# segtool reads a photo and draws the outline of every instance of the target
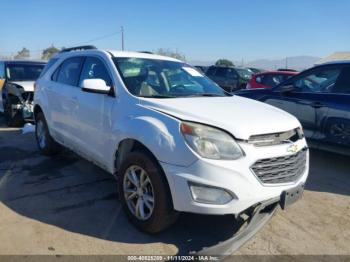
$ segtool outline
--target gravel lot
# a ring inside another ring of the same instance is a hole
[[[116,191],[116,183],[111,176],[99,168],[68,151],[54,158],[46,158],[38,154],[33,133],[22,135],[20,129],[10,129],[0,125],[0,254],[15,254],[19,255],[42,254],[174,254],[197,250],[221,240],[235,229],[231,222],[231,217],[213,217],[184,214],[178,223],[171,229],[157,236],[150,236],[139,232],[128,222],[118,203]],[[279,210],[265,228],[239,250],[237,254],[268,254],[340,255],[350,255],[350,162],[348,157],[317,151],[311,151],[311,171],[303,199],[285,211]],[[0,115],[0,123],[4,122]]]

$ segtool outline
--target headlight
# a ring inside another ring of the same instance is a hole
[[[241,149],[235,141],[230,135],[223,131],[215,128],[204,125],[186,122],[181,123],[181,131],[188,145],[203,158],[222,160],[235,160],[242,157],[243,153]]]

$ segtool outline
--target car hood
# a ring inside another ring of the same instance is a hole
[[[144,106],[164,113],[182,120],[197,122],[217,127],[225,130],[231,133],[235,138],[246,140],[253,135],[265,134],[288,131],[300,126],[299,121],[293,116],[286,112],[272,106],[253,100],[237,96],[231,97],[204,97],[186,98],[164,99],[142,98],[140,103]]]
[[[29,92],[33,92],[34,90],[34,85],[35,81],[10,81],[11,84],[15,84],[15,85],[23,87],[24,91]]]

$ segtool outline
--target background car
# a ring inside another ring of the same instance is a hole
[[[199,70],[201,71],[199,72],[203,72],[201,73],[205,74],[209,67],[207,66],[193,66]]]
[[[253,75],[246,87],[248,89],[269,88],[275,87],[276,86],[285,81],[289,78],[297,74],[296,72],[278,71],[268,71],[270,72],[266,72]]]
[[[206,74],[206,75],[226,91],[228,92],[232,92],[240,89],[244,89],[245,88],[253,73],[249,70],[245,68],[240,68],[225,66],[211,66],[208,70]]]
[[[295,69],[285,68],[279,68],[277,71],[292,72],[300,72],[296,70]]]
[[[0,61],[0,112],[3,112],[8,126],[22,126],[26,120],[32,120],[33,114],[33,104],[32,106],[34,87],[34,83],[41,73],[46,63],[39,61],[17,60],[8,60],[6,61]]]
[[[285,82],[271,89],[247,90],[237,92],[236,94],[242,96],[261,101],[273,105],[286,111],[297,117],[303,126],[308,143],[312,147],[342,154],[350,155],[350,61],[336,62],[321,65],[305,71],[289,79]]]
[[[255,74],[261,73],[265,71],[265,70],[257,68],[249,67],[247,68],[250,70]]]

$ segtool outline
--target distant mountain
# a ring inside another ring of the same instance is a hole
[[[288,68],[299,70],[303,70],[312,67],[316,62],[320,60],[320,58],[318,57],[304,56],[296,56],[294,57],[289,57],[286,59],[280,59],[274,60],[264,59],[252,61],[246,64],[245,65],[245,66],[250,67],[254,67],[269,70],[273,70],[281,68],[286,68],[286,64]]]
[[[289,69],[303,70],[311,67],[322,58],[317,57],[307,56],[296,56],[294,57],[288,57],[287,60],[287,65]],[[263,59],[251,61],[249,62],[244,64],[245,67],[254,67],[269,70],[273,70],[286,67],[286,60],[285,58],[283,59]],[[189,61],[190,64],[195,65],[212,65],[216,62],[214,61],[210,61],[192,60],[194,61]],[[242,62],[240,61],[234,61],[235,65],[240,66]]]

